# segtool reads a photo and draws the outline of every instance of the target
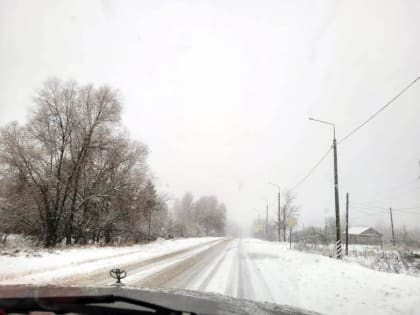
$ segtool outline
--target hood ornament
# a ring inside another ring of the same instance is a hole
[[[116,283],[115,283],[111,285],[118,286],[124,286],[124,285],[121,281],[121,279],[124,279],[127,275],[126,271],[122,270],[118,268],[117,268],[110,270],[110,276],[115,279],[116,279]]]

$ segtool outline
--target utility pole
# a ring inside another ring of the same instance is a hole
[[[312,118],[309,118],[309,120],[315,121],[332,126],[333,128],[333,136],[334,170],[334,189],[335,205],[336,227],[336,247],[337,259],[342,259],[342,247],[340,229],[340,221],[339,202],[338,179],[338,173],[337,150],[337,145],[335,131],[335,125],[332,123]]]
[[[292,248],[292,226],[290,226],[289,229],[289,245],[291,250]]]
[[[148,224],[148,228],[147,243],[151,242],[150,241],[151,224],[151,214],[152,210],[149,206],[149,213]]]
[[[284,242],[286,242],[286,209],[284,205],[283,210],[283,232]]]
[[[336,231],[337,259],[341,259],[342,257],[342,252],[341,254],[342,249],[341,240],[340,223],[339,202],[338,180],[337,151],[337,147],[335,135],[335,126],[334,129],[334,137],[333,141],[334,157],[334,183],[335,199],[335,203],[336,225]]]
[[[392,212],[392,208],[388,209],[390,210],[390,218],[391,222],[392,236],[393,245],[395,246],[395,239],[394,228],[393,219]]]
[[[265,234],[267,240],[268,238],[268,202],[267,200],[266,207],[266,220],[265,227],[266,225]]]
[[[348,221],[349,209],[349,194],[347,191],[346,198],[346,256],[348,256],[348,229],[349,223],[348,225],[349,219]]]
[[[325,225],[324,230],[324,237],[326,241],[327,244],[329,244],[328,228],[326,223]]]
[[[281,229],[280,225],[281,219],[281,213],[280,196],[280,191],[279,189],[278,196],[278,228],[277,226],[278,230],[278,242],[282,241],[281,240]]]

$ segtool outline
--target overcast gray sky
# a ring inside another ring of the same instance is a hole
[[[50,75],[82,83],[109,84],[120,90],[124,101],[123,121],[132,136],[150,146],[150,164],[161,190],[177,197],[190,190],[194,195],[215,194],[226,204],[231,218],[245,224],[264,211],[264,197],[270,201],[270,215],[274,216],[276,189],[266,183],[271,181],[285,188],[294,186],[324,154],[332,143],[332,129],[308,120],[308,116],[335,122],[339,139],[363,121],[420,74],[420,1],[406,1],[175,1],[0,1],[0,125],[15,120],[24,121],[34,93]],[[342,216],[344,212],[345,193],[349,192],[352,201],[381,207],[418,208],[395,211],[395,225],[414,227],[420,220],[420,82],[367,125],[339,146],[339,183]],[[322,226],[325,217],[334,215],[332,153],[296,191],[297,201],[301,206],[300,224]],[[388,211],[378,208],[354,205],[350,216],[352,225],[389,224]]]

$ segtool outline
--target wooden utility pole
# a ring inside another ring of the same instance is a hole
[[[333,143],[334,165],[334,194],[335,208],[336,230],[336,255],[337,259],[342,259],[342,248],[340,228],[340,220],[339,201],[338,178],[338,173],[337,150],[337,145],[335,129],[335,124],[330,122],[316,119],[310,117],[309,120],[315,121],[321,123],[329,125],[333,127]]]
[[[148,225],[147,243],[151,242],[150,241],[151,224],[151,218],[152,210],[153,209],[149,208],[149,212]]]
[[[335,135],[335,126],[334,128],[333,150],[334,152],[334,187],[335,205],[336,227],[336,241],[337,259],[341,259],[342,258],[341,253],[342,249],[341,244],[340,220],[339,205],[339,198],[338,183],[338,179],[337,152],[337,147]]]
[[[395,239],[394,228],[393,219],[392,212],[392,208],[388,209],[390,210],[390,218],[391,222],[392,236],[393,245],[395,246]]]
[[[347,193],[346,196],[346,256],[348,256],[348,227],[349,225],[348,223],[349,219],[348,221],[349,204],[349,193]]]
[[[286,242],[286,204],[284,204],[283,209],[283,234],[284,242]]]
[[[282,241],[281,240],[281,228],[280,224],[281,220],[281,213],[280,196],[280,190],[279,188],[278,197],[278,228],[277,226],[278,230],[278,242]]]
[[[267,200],[266,207],[266,218],[265,227],[266,225],[265,232],[265,238],[268,239],[268,202]]]
[[[289,237],[290,249],[292,249],[292,228],[290,225],[289,232]]]

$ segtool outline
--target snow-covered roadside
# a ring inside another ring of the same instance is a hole
[[[224,241],[218,238],[189,239],[161,241],[149,244],[118,248],[89,248],[64,250],[53,253],[43,252],[41,257],[26,257],[22,255],[18,257],[0,256],[0,284],[11,283],[32,283],[37,284],[52,283],[59,284],[62,277],[94,272],[121,264],[143,261],[155,257],[159,257],[156,261],[141,270],[140,277],[165,271],[172,276],[175,267],[181,263],[190,266],[168,283],[170,288],[188,289],[218,293],[231,296],[298,307],[326,314],[417,314],[420,306],[420,282],[418,277],[375,271],[351,262],[341,261],[316,254],[311,254],[289,249],[287,244],[252,239],[230,240],[215,250],[212,244]],[[137,272],[133,272],[126,278],[127,284],[138,281]],[[199,254],[212,246],[202,260],[197,259],[194,264],[189,265]],[[189,251],[162,259],[160,256],[176,252],[185,249]],[[5,279],[9,272],[17,272],[14,278]],[[92,284],[101,284],[95,280]]]
[[[159,240],[149,244],[120,247],[96,247],[92,246],[80,248],[58,249],[52,251],[42,250],[37,253],[39,255],[27,257],[26,253],[20,253],[15,256],[0,256],[0,284],[13,283],[48,283],[56,279],[74,274],[88,273],[101,268],[110,267],[115,267],[121,264],[126,264],[163,255],[188,248],[192,246],[211,242],[219,238],[214,237],[205,237],[201,238],[194,238],[170,240]],[[79,267],[83,264],[83,268]]]
[[[295,306],[327,314],[419,314],[420,304],[420,282],[418,278],[405,275],[380,272],[363,267],[357,264],[338,260],[319,255],[289,250],[287,244],[281,243],[273,243],[252,239],[246,239],[243,243],[245,254],[252,263],[262,280],[255,279],[255,271],[249,281],[254,282],[254,291],[262,291],[268,288],[271,296],[268,297],[267,301]],[[258,284],[264,284],[260,289]]]
[[[351,244],[349,247],[349,251],[348,256],[343,257],[344,261],[357,263],[365,267],[379,271],[397,273],[420,277],[420,261],[415,259],[414,254],[418,249],[412,248],[407,248],[400,246],[393,246],[389,244],[383,245],[373,245]],[[327,245],[319,244],[318,245],[298,243],[293,245],[294,248],[301,251],[314,254],[320,254],[326,256],[334,255],[334,245],[332,244]]]

